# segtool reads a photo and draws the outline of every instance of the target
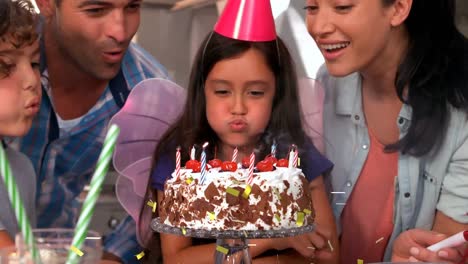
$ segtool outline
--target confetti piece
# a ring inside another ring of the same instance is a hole
[[[364,261],[362,259],[358,259],[357,262],[357,264],[364,264]]]
[[[313,250],[315,250],[317,249],[313,246],[310,246],[306,248]]]
[[[273,188],[273,190],[275,194],[276,195],[278,200],[281,200],[281,196],[279,191],[278,188]]]
[[[153,200],[149,200],[147,203],[148,206],[152,207],[152,212],[155,213],[156,211],[157,203],[152,201]]]
[[[281,220],[280,216],[276,214],[274,216],[277,221],[280,222]]]
[[[238,197],[240,193],[240,191],[236,189],[232,188],[227,188],[226,192],[236,197]]]
[[[134,256],[139,260],[141,259],[145,256],[145,252],[143,251],[138,254]]]
[[[246,222],[244,221],[243,221],[235,219],[231,219],[232,222],[235,222],[244,224]]]
[[[191,177],[190,177],[185,180],[187,184],[191,184],[192,183],[194,179]]]
[[[228,249],[218,245],[216,248],[216,251],[220,252],[225,255],[227,255],[229,251]]]
[[[216,218],[216,216],[214,212],[207,212],[207,213],[209,216],[210,220],[215,220]]]
[[[304,209],[304,213],[307,215],[311,215],[312,211],[308,209]]]
[[[334,251],[334,249],[330,240],[327,240],[328,244],[329,247],[332,252]]]
[[[336,203],[336,205],[343,205],[343,206],[347,204],[345,203]]]
[[[70,248],[70,249],[80,257],[84,255],[84,253],[79,249],[72,245]]]
[[[346,192],[331,192],[331,194],[346,194]]]
[[[303,212],[298,212],[297,214],[297,218],[296,223],[298,227],[299,227],[303,226],[304,222],[304,218],[305,216]]]
[[[248,235],[246,231],[244,230],[243,232],[245,237],[249,236]]]
[[[244,191],[242,195],[243,198],[248,199],[249,196],[251,192],[252,188],[251,186],[247,184]]]
[[[301,160],[299,157],[298,160],[297,166],[300,166],[300,162]]]
[[[256,247],[258,245],[254,244],[248,244],[249,247]]]
[[[378,239],[375,243],[377,244],[383,241],[384,239],[384,237],[382,237]]]
[[[181,228],[182,234],[185,235],[186,235],[187,232],[186,232],[185,228]]]

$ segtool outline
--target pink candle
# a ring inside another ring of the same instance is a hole
[[[238,148],[236,147],[233,152],[232,158],[232,162],[238,163],[237,162],[238,152]]]
[[[298,151],[296,146],[294,153],[293,160],[293,167],[296,168],[297,168],[298,162]]]
[[[288,168],[290,169],[294,167],[294,152],[292,149],[289,153],[288,162]]]
[[[250,156],[250,160],[248,173],[249,173],[248,177],[247,184],[251,185],[251,184],[253,180],[253,173],[255,160],[255,156],[253,152],[252,152]]]
[[[180,150],[181,150],[180,145],[178,148],[177,146],[176,153],[176,171],[175,169],[176,175],[176,180],[179,180],[180,176],[181,159],[181,155]]]

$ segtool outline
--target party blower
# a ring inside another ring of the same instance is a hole
[[[456,234],[433,245],[429,246],[427,249],[431,251],[436,252],[441,249],[445,248],[456,247],[461,245],[464,243],[468,242],[468,229],[467,231],[463,231]]]

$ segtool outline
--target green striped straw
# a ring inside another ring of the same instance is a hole
[[[0,141],[0,172],[8,193],[9,199],[13,209],[24,240],[30,249],[31,247],[33,257],[37,263],[40,263],[40,260],[37,248],[34,239],[31,226],[25,209],[17,186],[15,178],[12,173],[11,168],[4,149]]]
[[[90,188],[82,207],[80,216],[76,225],[74,238],[73,238],[71,246],[81,250],[87,235],[90,222],[92,217],[96,202],[100,193],[103,182],[108,171],[109,165],[120,129],[115,125],[111,125],[107,133],[97,164],[96,168],[91,180]],[[72,264],[77,263],[79,256],[74,251],[70,249],[66,264]]]

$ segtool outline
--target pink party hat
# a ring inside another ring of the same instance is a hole
[[[271,7],[270,0],[228,0],[223,12],[214,28],[215,32],[229,38],[247,41],[271,41],[276,39],[276,33],[274,20]]]

